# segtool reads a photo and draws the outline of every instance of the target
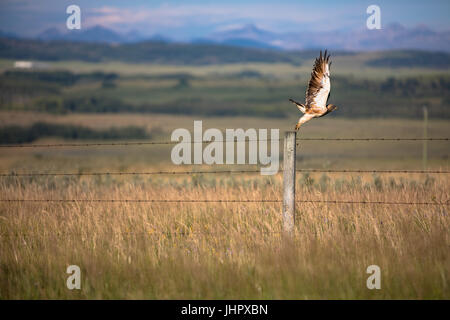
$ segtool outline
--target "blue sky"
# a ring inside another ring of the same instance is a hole
[[[437,31],[450,30],[450,20],[448,16],[450,9],[450,0],[440,1],[433,0],[423,1],[384,1],[372,0],[368,1],[346,0],[335,1],[327,0],[316,1],[284,0],[273,1],[255,0],[230,0],[226,1],[196,0],[174,0],[170,1],[150,0],[36,0],[0,0],[0,30],[28,36],[32,36],[52,26],[64,30],[67,16],[66,7],[72,4],[80,5],[82,15],[82,28],[88,28],[98,24],[123,33],[132,30],[137,30],[145,35],[161,34],[175,39],[182,40],[205,36],[215,31],[230,29],[251,23],[268,30],[280,33],[310,30],[314,31],[337,30],[364,28],[367,17],[366,8],[372,4],[380,5],[382,25],[396,22],[407,26],[426,25]]]

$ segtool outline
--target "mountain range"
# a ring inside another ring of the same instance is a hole
[[[436,32],[424,25],[408,28],[398,24],[391,24],[379,30],[370,30],[366,29],[354,30],[318,31],[304,31],[292,33],[278,33],[260,28],[252,24],[242,26],[227,30],[214,32],[204,37],[192,39],[187,42],[205,44],[219,44],[253,48],[293,50],[300,50],[324,48],[347,51],[360,51],[410,49],[450,52],[450,31]],[[74,30],[62,32],[55,28],[49,28],[35,37],[39,40],[60,40],[76,42],[132,43],[147,41],[168,42],[175,42],[164,35],[143,36],[139,31],[134,30],[121,34],[113,30],[100,26],[96,26],[88,29]],[[0,36],[10,38],[15,36],[0,32]]]
[[[335,50],[356,51],[388,50],[399,49],[415,49],[431,51],[450,51],[450,31],[442,32],[437,32],[432,30],[426,26],[420,25],[413,28],[407,28],[399,24],[391,24],[379,30],[374,30],[362,29],[358,30],[314,31],[307,31],[292,33],[277,33],[259,28],[254,25],[247,25],[240,28],[214,33],[202,40],[208,40],[212,42],[224,44],[234,44],[264,47],[270,47],[288,50],[299,50],[323,48],[327,48]]]
[[[145,41],[154,41],[169,42],[170,39],[158,34],[148,37],[143,36],[138,30],[134,30],[121,34],[113,30],[98,25],[91,28],[78,30],[73,30],[62,32],[56,28],[50,28],[40,33],[36,37],[37,40],[43,40],[48,41],[55,40],[59,40],[77,42],[92,42],[115,43],[131,43]]]

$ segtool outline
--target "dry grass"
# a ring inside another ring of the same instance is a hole
[[[288,240],[281,235],[280,203],[165,203],[0,203],[0,299],[39,298],[135,298],[161,299],[165,298],[296,299],[314,298],[401,299],[450,299],[449,219],[447,206],[382,205],[301,203],[297,206],[295,238]],[[234,175],[84,177],[0,178],[0,199],[281,199],[281,174],[271,178],[256,175]],[[150,147],[9,149],[0,151],[0,172],[65,172],[189,170],[168,165],[172,146]],[[412,202],[447,201],[450,197],[448,175],[384,175],[330,174],[298,175],[297,199]],[[297,168],[376,169],[421,169],[421,143],[412,142],[358,143],[323,142],[319,144],[303,141],[298,146]],[[422,122],[413,120],[367,119],[352,120],[331,118],[309,123],[300,137],[422,137]],[[192,129],[194,117],[151,115],[76,115],[60,116],[2,113],[1,124],[29,124],[39,120],[61,123],[75,123],[93,127],[137,124],[149,128],[164,123],[164,135],[155,139],[167,140],[174,127]],[[206,118],[203,128],[271,128],[290,129],[296,119]],[[448,142],[429,142],[429,170],[449,170]],[[66,267],[73,264],[80,266],[82,271],[82,289],[71,291],[66,288]],[[366,268],[373,264],[381,266],[382,290],[368,290]],[[448,122],[432,120],[429,126],[429,137],[446,137],[450,134]],[[194,167],[199,170],[226,169],[222,167]]]
[[[72,298],[229,299],[394,298],[419,299],[450,298],[449,219],[447,206],[416,206],[303,204],[297,205],[295,237],[291,240],[284,238],[280,231],[280,204],[262,203],[203,204],[61,203],[8,203],[0,202],[0,299],[33,298]],[[206,176],[158,178],[139,177],[128,179],[110,177],[70,179],[62,178],[8,178],[0,181],[1,198],[52,199],[279,199],[281,195],[281,175],[271,178],[258,176]],[[448,199],[449,182],[446,176],[429,177],[400,175],[387,177],[300,175],[298,179],[298,199],[318,199],[410,201],[439,201]],[[82,272],[81,290],[70,291],[66,287],[66,267],[72,264],[80,265]],[[373,264],[380,265],[382,274],[382,290],[367,290],[366,285],[366,268]]]

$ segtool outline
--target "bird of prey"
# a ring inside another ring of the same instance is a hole
[[[299,120],[295,127],[295,131],[299,129],[301,125],[314,118],[321,117],[338,108],[332,104],[327,104],[330,93],[330,55],[327,56],[327,52],[326,49],[323,56],[320,50],[320,56],[316,58],[310,80],[306,92],[305,104],[298,103],[292,99],[288,99],[297,106],[300,111],[304,114]]]

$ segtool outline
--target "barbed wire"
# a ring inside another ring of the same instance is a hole
[[[450,138],[374,138],[368,137],[370,138],[308,138],[296,139],[296,141],[449,141],[450,139]]]
[[[221,170],[219,171],[163,171],[141,172],[90,172],[82,173],[84,172],[76,173],[66,173],[62,172],[50,173],[0,173],[0,177],[28,176],[90,176],[115,175],[176,175],[180,174],[181,175],[186,174],[184,175],[206,174],[210,173],[215,174],[223,174],[246,173],[260,173],[260,170]]]
[[[36,176],[93,176],[116,175],[185,175],[208,174],[222,174],[255,173],[260,173],[260,170],[228,170],[210,171],[206,170],[204,171],[155,171],[133,172],[81,172],[75,173],[57,172],[35,173],[32,172],[28,173],[24,172],[20,173],[0,173],[0,177],[13,177]],[[450,171],[446,170],[371,170],[349,169],[297,169],[296,172],[307,173],[385,173],[428,174],[450,174]],[[278,174],[284,171],[282,170],[278,170]]]
[[[55,202],[59,203],[70,202],[74,203],[78,202],[97,203],[280,203],[284,200],[276,199],[219,199],[221,200],[213,199],[0,199],[0,202]],[[365,204],[369,205],[371,204],[394,205],[444,205],[442,206],[450,205],[450,200],[443,202],[401,202],[379,201],[358,201],[336,200],[295,200],[296,203],[316,203],[339,204]]]
[[[266,231],[260,230],[256,232],[240,232],[242,231],[235,232],[227,230],[226,231],[204,232],[203,231],[199,232],[194,231],[184,232],[161,231],[157,231],[151,230],[152,231],[130,232],[102,232],[101,235],[118,236],[134,236],[132,235],[141,236],[180,236],[203,235],[210,235],[214,236],[221,235],[228,235],[231,233],[247,234],[251,235],[252,233],[263,234],[265,235],[270,234],[283,234],[283,231]],[[70,236],[83,236],[88,234],[82,233],[51,233],[47,234],[39,234],[39,236],[55,237]],[[38,237],[38,235],[26,234],[8,234],[2,233],[0,237]]]
[[[218,142],[222,143],[227,142],[247,142],[270,141],[281,141],[282,137],[278,139],[261,139],[253,140],[255,139],[237,140],[225,140],[193,141],[156,141],[134,142],[122,142],[100,143],[67,143],[45,144],[0,144],[0,148],[34,148],[57,147],[84,147],[107,146],[132,146],[155,145],[168,145],[184,143],[189,144]],[[449,141],[450,138],[304,138],[300,139],[296,139],[297,143],[303,141]]]
[[[262,202],[271,203],[276,203],[282,201],[277,199],[272,200],[268,199],[233,199],[227,200],[219,199],[221,200],[211,199],[0,199],[0,202],[88,202],[109,203],[107,202],[116,203],[239,203],[243,202],[254,203]]]
[[[308,172],[331,173],[405,173],[409,174],[413,173],[422,174],[449,174],[450,172],[450,171],[446,170],[393,170],[389,169],[385,170],[374,170],[354,169],[297,169],[296,172]]]

